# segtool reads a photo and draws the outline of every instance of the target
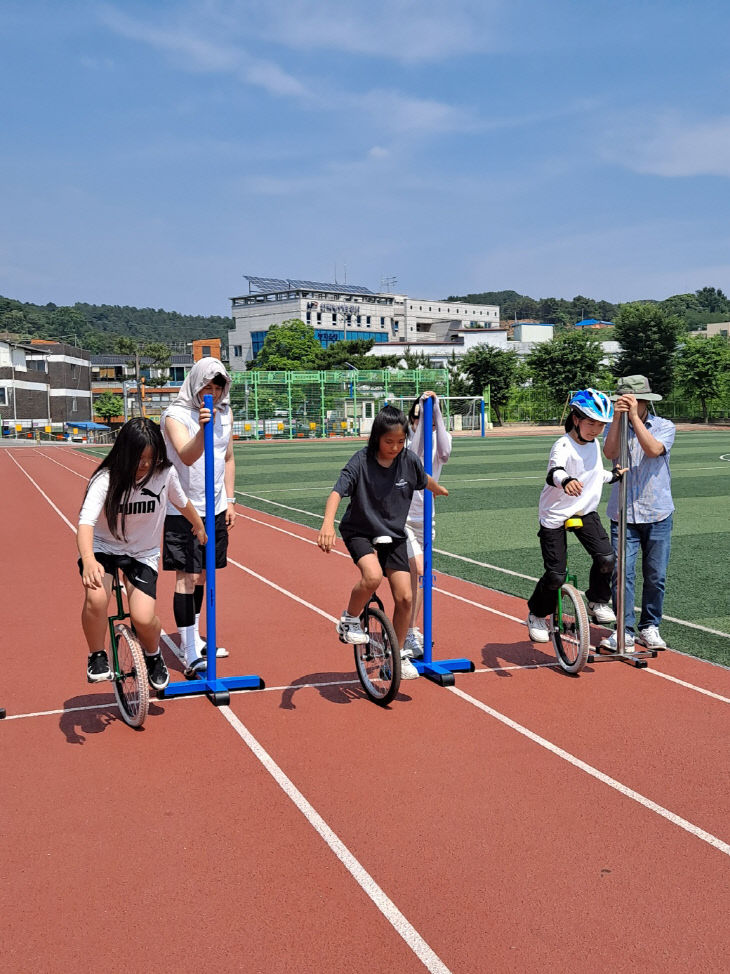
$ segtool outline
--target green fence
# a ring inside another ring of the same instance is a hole
[[[254,371],[233,373],[231,392],[235,435],[240,438],[257,439],[286,439],[368,435],[376,412],[390,399],[413,399],[426,389],[431,389],[441,396],[449,396],[449,371],[440,369],[420,369],[416,370],[367,370],[292,372],[272,372]]]

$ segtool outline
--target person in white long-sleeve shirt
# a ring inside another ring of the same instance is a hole
[[[407,543],[412,592],[412,608],[411,619],[403,650],[409,656],[420,659],[423,655],[423,636],[418,625],[423,603],[423,587],[418,583],[424,572],[424,496],[422,490],[414,492],[406,523]],[[432,416],[433,433],[432,442],[432,478],[438,482],[444,465],[450,457],[452,448],[452,438],[446,429],[437,396],[433,391],[426,391],[412,404],[408,416],[408,447],[424,463],[424,429],[420,420],[425,400],[430,397],[433,403]],[[432,518],[432,541],[435,537],[435,518]]]
[[[536,642],[548,642],[550,637],[547,618],[555,611],[558,591],[565,581],[567,569],[567,544],[565,524],[570,517],[580,517],[583,525],[575,530],[575,534],[592,559],[587,595],[589,615],[598,623],[614,622],[615,616],[609,604],[611,597],[611,580],[615,559],[611,543],[597,512],[604,483],[614,483],[625,472],[616,468],[612,471],[603,469],[601,449],[597,439],[613,416],[613,406],[608,396],[593,389],[585,389],[576,393],[570,400],[570,411],[565,423],[566,434],[556,441],[551,450],[546,479],[539,501],[539,537],[545,570],[528,602],[529,613],[527,623],[530,638]]]

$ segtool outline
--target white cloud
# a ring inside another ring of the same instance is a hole
[[[627,121],[617,122],[607,134],[607,141],[613,147],[600,150],[603,157],[636,172],[668,177],[688,177],[706,175],[730,177],[730,116],[725,115],[702,121],[685,121],[676,114],[667,112],[653,117],[632,117]]]
[[[192,70],[231,74],[246,82],[263,89],[274,95],[296,96],[300,97],[306,95],[306,88],[300,81],[272,62],[251,56],[242,46],[205,38],[202,26],[175,25],[158,27],[134,18],[110,6],[103,6],[100,12],[101,18],[108,28],[121,36],[179,56],[183,67]]]
[[[362,0],[276,0],[220,0],[212,4],[221,19],[232,27],[243,22],[246,28],[267,41],[301,50],[334,50],[404,61],[440,60],[449,57],[496,49],[495,24],[502,0]]]

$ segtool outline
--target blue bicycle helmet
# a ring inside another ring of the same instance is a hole
[[[591,388],[576,392],[570,401],[570,408],[582,417],[592,419],[606,424],[612,420],[614,411],[613,404],[606,394]]]

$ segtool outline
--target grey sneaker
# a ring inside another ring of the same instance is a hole
[[[416,630],[408,633],[405,640],[403,650],[403,655],[412,658],[419,659],[423,657],[423,649],[422,644],[417,637],[421,634]]]
[[[638,635],[636,641],[642,644],[649,649],[666,649],[667,645],[659,633],[658,627],[654,625],[649,626],[640,630]]]
[[[601,640],[599,645],[604,648],[614,652],[618,652],[617,637],[615,630],[607,637]],[[635,652],[635,639],[633,634],[627,631],[626,630],[624,642],[624,652]]]
[[[533,642],[546,643],[550,641],[550,635],[547,620],[529,613],[527,620],[528,631],[530,638]]]
[[[588,602],[588,613],[596,623],[605,624],[614,623],[616,619],[615,613],[610,605],[604,603],[592,602]]]
[[[339,622],[335,626],[341,641],[351,644],[364,644],[369,642],[369,638],[362,628],[359,619],[353,619],[353,617],[343,615]]]
[[[409,657],[402,653],[401,660],[401,679],[406,680],[411,680],[419,678],[419,673]]]

